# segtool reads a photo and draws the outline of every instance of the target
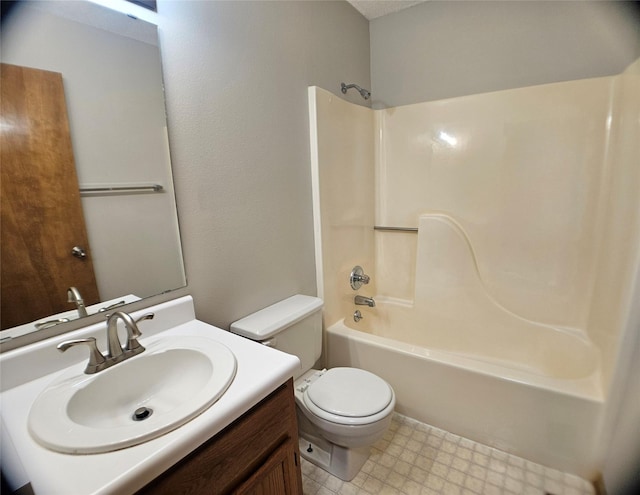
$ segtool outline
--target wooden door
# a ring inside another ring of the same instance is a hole
[[[1,257],[1,328],[4,329],[75,308],[67,300],[67,289],[72,286],[77,287],[87,305],[100,302],[82,209],[72,147],[61,73],[57,73],[5,64],[1,64],[1,118],[0,135],[1,227],[0,231]],[[74,257],[71,250],[76,246],[82,247],[88,255],[83,259]]]

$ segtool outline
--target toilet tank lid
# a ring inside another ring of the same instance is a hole
[[[298,294],[290,297],[247,316],[231,324],[230,328],[231,332],[244,336],[253,340],[262,341],[271,337],[281,331],[321,309],[323,305],[323,301],[316,297]]]

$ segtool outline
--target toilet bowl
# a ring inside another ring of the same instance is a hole
[[[294,382],[294,389],[298,418],[300,453],[303,457],[341,479],[349,481],[355,477],[369,456],[370,446],[383,437],[390,424],[395,405],[395,395],[392,388],[386,382],[375,375],[366,371],[354,368],[334,368],[327,370],[310,370]]]
[[[311,370],[295,381],[295,397],[297,405],[309,421],[319,429],[327,440],[345,447],[359,447],[372,444],[382,437],[388,426],[395,406],[395,396],[392,389],[386,382],[375,375],[364,370],[346,367],[320,371]]]
[[[301,368],[294,376],[294,390],[298,421],[300,453],[303,457],[341,479],[349,481],[355,477],[368,457],[371,445],[381,439],[390,424],[395,405],[395,395],[391,386],[381,378],[365,370],[347,367],[318,370],[311,367],[321,357],[322,337],[321,299],[297,294],[233,323],[230,328],[232,332],[298,356],[301,361]]]

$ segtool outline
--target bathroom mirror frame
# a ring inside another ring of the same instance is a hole
[[[139,197],[164,197],[168,214],[167,236],[172,235],[173,261],[172,276],[164,279],[164,285],[158,285],[148,292],[140,291],[136,292],[136,298],[127,298],[135,301],[124,306],[128,311],[147,306],[157,300],[165,300],[170,298],[167,294],[185,287],[186,280],[179,228],[168,138],[160,49],[156,25],[139,19],[149,19],[149,12],[141,7],[129,4],[126,9],[134,15],[121,13],[89,1],[83,2],[54,2],[42,4],[48,15],[54,15],[61,18],[66,22],[75,22],[92,29],[100,29],[108,35],[130,38],[151,45],[155,44],[158,56],[159,71],[162,108],[157,110],[162,114],[163,123],[162,138],[166,161],[162,194],[145,193]],[[34,323],[48,320],[47,315],[17,327],[7,328],[0,333],[0,353],[9,350],[73,330],[103,320],[105,312],[95,313],[95,308],[87,317],[79,318],[44,329],[36,329]],[[15,3],[8,11],[3,4],[2,28],[12,25],[12,18],[23,6],[20,1]],[[107,195],[99,195],[83,198],[83,207],[87,224],[92,220],[92,215],[86,213],[86,201],[110,201]],[[108,295],[101,294],[101,300],[110,302],[123,299],[123,295],[120,293]],[[128,194],[121,196],[111,196],[121,204],[130,204],[126,201],[134,201],[133,195]],[[1,62],[16,65],[30,66],[6,59],[4,52]],[[116,179],[112,182],[139,182],[130,178]],[[65,79],[65,93],[69,109],[69,99],[74,97],[68,93]],[[74,153],[77,152],[76,135],[72,134]],[[52,70],[62,73],[64,79],[64,71],[42,66],[43,70]],[[91,251],[96,253],[96,248],[90,235]],[[79,186],[83,186],[82,174],[78,173]],[[68,310],[75,310],[74,306],[70,302]],[[102,224],[93,230],[104,230]],[[94,308],[106,306],[99,302]],[[119,232],[117,238],[123,236],[126,232]],[[151,31],[156,41],[150,40]],[[76,166],[81,165],[76,155]],[[139,224],[146,219],[136,219]],[[85,174],[90,179],[93,183],[91,174]],[[137,157],[142,151],[136,149]],[[135,210],[130,207],[128,213]],[[55,319],[60,315],[51,315]],[[157,222],[152,226],[157,229]],[[98,279],[100,274],[96,269]],[[129,294],[127,287],[125,294]]]

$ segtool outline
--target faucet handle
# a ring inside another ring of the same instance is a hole
[[[368,284],[370,280],[369,276],[365,274],[363,268],[360,266],[355,266],[352,271],[350,275],[350,285],[353,290],[357,290],[364,284]]]
[[[154,313],[146,313],[140,317],[133,320],[133,325],[129,325],[129,330],[127,336],[127,343],[125,344],[124,351],[132,352],[136,354],[142,352],[144,349],[137,339],[142,336],[142,334],[139,329],[137,325],[141,321],[153,319],[155,315]]]
[[[104,357],[100,352],[97,347],[96,339],[93,336],[88,338],[66,341],[59,344],[57,348],[60,352],[64,352],[71,347],[77,345],[88,345],[90,353],[89,357],[89,361],[85,369],[85,374],[94,374],[106,367],[106,361]]]
[[[139,317],[134,320],[136,324],[140,323],[141,321],[153,319],[155,315],[155,314],[151,312],[152,313],[147,313]]]
[[[57,319],[49,320],[43,322],[39,322],[34,324],[36,330],[40,330],[50,328],[62,323],[65,323],[71,321],[67,318],[61,318]]]
[[[109,311],[118,307],[126,305],[125,300],[122,300],[107,306],[101,308],[97,311],[100,313],[104,312]]]

